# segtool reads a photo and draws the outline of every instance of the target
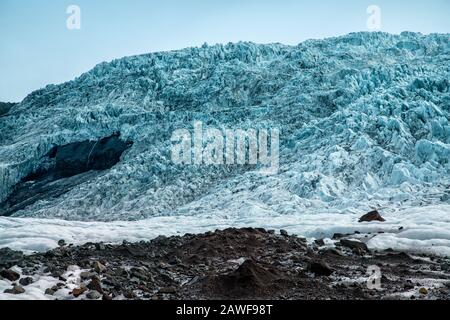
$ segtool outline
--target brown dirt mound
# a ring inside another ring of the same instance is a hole
[[[280,290],[280,286],[276,283],[282,281],[284,277],[279,271],[269,266],[264,266],[253,260],[248,259],[239,268],[229,274],[221,275],[208,279],[206,286],[212,288],[214,293],[221,294],[225,292],[231,297],[235,297],[239,298],[246,297],[253,295],[263,296],[270,295],[272,292]]]

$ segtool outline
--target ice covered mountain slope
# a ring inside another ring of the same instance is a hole
[[[41,217],[88,221],[137,220],[158,216],[184,216],[203,215],[224,219],[231,218],[292,215],[330,208],[341,210],[366,210],[372,207],[417,206],[450,202],[450,35],[424,35],[412,33],[393,35],[381,33],[356,33],[341,37],[307,41],[296,46],[243,43],[209,46],[125,58],[101,64],[73,81],[35,91],[0,118],[0,202],[8,201],[22,180],[45,166],[45,156],[55,147],[88,140],[96,141],[119,132],[122,139],[133,143],[116,165],[54,197],[42,198],[13,214],[17,217]],[[277,175],[263,176],[252,166],[182,166],[172,163],[170,135],[177,129],[192,129],[194,121],[202,121],[205,127],[224,129],[280,128],[280,169]]]

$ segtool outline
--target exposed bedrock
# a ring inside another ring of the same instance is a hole
[[[0,117],[7,114],[11,108],[16,104],[14,103],[10,103],[0,102]]]
[[[133,144],[130,142],[125,142],[120,139],[120,134],[114,134],[112,136],[95,141],[87,141],[69,144],[61,147],[56,147],[51,150],[49,154],[49,158],[55,158],[55,169],[53,173],[60,177],[70,177],[91,170],[105,170],[110,168],[120,161],[120,158],[124,151],[128,149]]]
[[[15,186],[14,191],[0,206],[0,216],[10,216],[16,212],[22,210],[38,201],[52,198],[56,198],[69,191],[74,187],[92,179],[106,170],[111,168],[120,161],[122,155],[132,144],[132,142],[120,140],[120,134],[115,134],[111,136],[103,138],[97,141],[86,141],[73,143],[62,146],[55,146],[41,161],[40,167],[34,172],[26,177],[19,183]]]

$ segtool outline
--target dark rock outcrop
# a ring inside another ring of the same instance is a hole
[[[7,269],[0,271],[0,276],[10,281],[15,281],[19,280],[20,276],[21,275],[12,270],[5,270]]]
[[[101,298],[102,298],[102,294],[97,291],[93,290],[91,291],[87,294],[87,298],[91,300],[97,300]]]
[[[228,274],[219,276],[211,282],[218,291],[218,293],[226,292],[232,297],[241,297],[247,295],[249,291],[257,293],[263,293],[271,291],[276,288],[276,282],[280,279],[280,275],[275,270],[271,270],[270,266],[264,266],[257,262],[249,259],[244,262],[238,269]]]
[[[19,284],[25,287],[33,283],[34,281],[32,277],[27,277],[20,279],[19,283],[21,283]]]
[[[23,253],[19,251],[14,251],[8,248],[1,248],[0,251],[0,268],[9,268],[15,265],[20,261],[21,261],[23,257]]]
[[[333,270],[325,261],[321,260],[315,260],[317,261],[313,261],[308,264],[308,270],[313,273],[317,276],[330,276],[333,272]]]
[[[10,103],[0,102],[0,117],[7,114],[11,108],[16,104],[14,103]]]
[[[120,140],[120,134],[115,134],[109,137],[103,138],[97,141],[88,141],[73,143],[62,146],[55,146],[41,161],[41,167],[31,174],[26,177],[15,187],[15,191],[11,194],[7,200],[0,205],[0,216],[9,216],[18,211],[22,210],[38,201],[53,198],[57,198],[70,190],[76,186],[93,179],[103,171],[109,169],[119,162],[122,155],[133,143]]]
[[[12,289],[6,289],[3,293],[16,295],[20,294],[25,293],[25,289],[22,287],[18,285],[14,285]]]
[[[120,139],[120,134],[114,134],[112,136],[95,141],[86,141],[53,148],[49,154],[50,158],[55,158],[55,169],[50,172],[58,177],[71,177],[92,170],[105,170],[109,169],[119,162],[120,158],[124,151],[128,149],[133,144],[130,142],[125,142]]]
[[[369,251],[369,250],[366,244],[362,242],[349,240],[347,239],[342,239],[341,241],[340,239],[340,244],[344,247],[351,249],[359,253],[364,253]]]
[[[96,276],[93,276],[90,282],[87,286],[90,290],[93,290],[103,294],[103,291],[100,278]]]
[[[377,210],[374,210],[362,216],[359,221],[360,223],[363,222],[371,222],[375,221],[384,222],[386,221],[380,214]]]

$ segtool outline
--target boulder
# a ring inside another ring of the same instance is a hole
[[[19,285],[14,285],[12,289],[7,289],[3,292],[7,294],[11,294],[16,295],[25,293],[25,289],[23,287]]]
[[[98,261],[96,261],[94,265],[94,268],[95,272],[100,273],[98,274],[103,273],[106,269],[106,268],[103,264]]]
[[[99,293],[99,292],[95,290],[91,290],[86,296],[88,299],[93,300],[97,300],[103,297],[103,295]]]
[[[78,288],[74,289],[73,288],[72,294],[74,297],[78,297],[83,294],[83,293],[87,291],[87,288],[83,287]]]
[[[362,242],[345,239],[341,239],[340,242],[341,245],[348,248],[361,253],[368,252],[369,250],[366,244]]]
[[[62,247],[66,246],[66,244],[65,240],[62,239],[58,241],[58,246]]]
[[[419,293],[423,295],[427,295],[428,294],[428,290],[425,288],[420,288],[419,291]]]
[[[317,276],[329,276],[334,272],[333,270],[325,261],[321,260],[317,260],[310,262],[308,265],[308,270],[313,273]]]
[[[97,277],[95,275],[87,286],[90,290],[94,290],[98,292],[103,294],[103,291],[100,279]]]
[[[10,281],[16,281],[20,279],[20,274],[12,270],[8,270],[4,269],[5,270],[0,271],[0,276]]]
[[[375,221],[384,222],[386,221],[380,214],[377,210],[374,210],[362,216],[359,221],[360,223],[363,222],[371,222]]]
[[[14,251],[8,248],[1,248],[0,251],[0,268],[9,268],[13,266],[18,264],[19,262],[23,260],[23,253],[19,251]]]
[[[160,289],[159,292],[161,294],[175,294],[177,291],[175,287],[169,286],[171,287],[165,287]]]
[[[314,242],[317,246],[321,247],[325,245],[325,243],[323,239],[316,239]]]
[[[47,288],[45,291],[45,295],[48,295],[53,296],[55,294],[55,290],[52,289],[54,288]]]
[[[95,276],[95,273],[86,271],[84,271],[80,273],[80,278],[83,280],[88,280]]]
[[[27,277],[20,279],[19,282],[22,286],[27,286],[33,283],[34,281],[32,277]]]

